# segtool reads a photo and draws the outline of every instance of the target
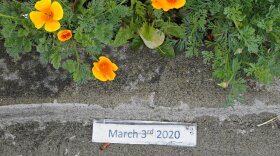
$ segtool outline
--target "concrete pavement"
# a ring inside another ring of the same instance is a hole
[[[280,115],[280,80],[269,86],[265,86],[252,82],[246,94],[243,101],[237,102],[231,107],[225,107],[223,102],[229,90],[224,90],[218,87],[216,82],[212,79],[210,66],[204,63],[200,58],[186,59],[181,54],[172,61],[161,57],[157,54],[145,49],[137,51],[124,47],[104,54],[108,56],[118,64],[119,70],[115,81],[106,83],[95,81],[90,82],[86,85],[80,86],[72,82],[65,72],[55,70],[47,65],[40,65],[35,54],[24,56],[19,62],[15,63],[5,54],[3,48],[0,54],[0,143],[0,156],[64,156],[118,155],[133,156],[152,156],[157,155],[190,156],[194,155],[221,156],[233,155],[240,156],[256,155],[263,156],[277,156],[280,152],[280,122],[277,120],[259,127],[256,126]],[[198,143],[196,148],[147,145],[130,145],[112,144],[104,151],[98,151],[100,144],[91,142],[92,119],[104,119],[102,118],[120,119],[168,121],[175,121],[198,124]]]

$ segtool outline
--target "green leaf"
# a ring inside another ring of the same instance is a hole
[[[108,44],[110,44],[112,42],[113,32],[113,25],[107,24],[101,24],[97,26],[94,31],[94,38],[95,38],[103,43]]]
[[[51,63],[55,69],[58,69],[60,67],[61,63],[61,55],[60,54],[56,49],[53,54],[51,56]]]
[[[232,69],[231,69],[233,74],[235,75],[241,67],[240,65],[242,64],[237,60],[239,59],[235,58],[234,58],[232,62]]]
[[[213,52],[209,51],[202,51],[202,54],[204,62],[206,62],[206,63],[211,61],[214,57],[214,56]]]
[[[139,32],[140,35],[142,35],[141,39],[142,37],[142,39],[145,38],[145,39],[150,41],[153,40],[154,35],[156,30],[153,26],[147,23],[144,23],[140,29]]]
[[[46,51],[42,53],[40,53],[40,55],[39,59],[42,64],[48,64],[50,60],[51,55],[51,51]]]
[[[26,39],[27,40],[23,40],[23,51],[26,52],[30,52],[32,49],[32,42],[30,40]]]
[[[139,49],[143,44],[143,42],[140,36],[136,36],[138,37],[134,37],[131,43],[131,47],[134,49]]]
[[[74,11],[78,11],[82,12],[85,10],[85,6],[84,8],[83,6],[86,1],[87,0],[75,0],[73,5],[72,8]]]
[[[73,77],[74,81],[80,84],[84,84],[89,80],[93,80],[93,76],[90,69],[90,66],[86,64],[81,64],[77,66],[76,66],[75,70],[73,74]]]
[[[114,25],[118,23],[121,23],[123,18],[127,17],[128,18],[132,15],[132,11],[126,6],[120,5],[118,5],[114,7],[110,10],[110,14],[108,16],[108,21],[110,21],[110,23],[114,24]]]
[[[4,38],[13,37],[14,32],[16,27],[15,23],[14,25],[10,20],[6,20],[0,25],[3,25],[3,27],[1,31],[1,35],[2,34]]]
[[[267,84],[271,83],[273,81],[273,77],[270,71],[270,69],[263,66],[258,66],[252,63],[250,64],[250,68],[245,69],[245,71],[248,77],[249,76],[253,76],[260,82]]]
[[[242,22],[245,18],[247,16],[243,15],[242,16],[241,8],[239,4],[235,4],[237,5],[234,7],[227,7],[224,9],[224,13],[227,17],[227,18],[232,20],[237,28],[241,27],[242,26]]]
[[[183,38],[185,35],[185,28],[182,26],[180,26],[175,23],[167,22],[163,22],[165,23],[161,24],[161,27],[164,33],[168,35],[174,36],[178,38]]]
[[[137,15],[143,19],[145,19],[146,11],[147,13],[146,5],[140,1],[138,0],[131,0],[131,5],[130,9],[134,11],[135,11],[136,15]],[[135,4],[135,8],[134,6]]]
[[[240,34],[239,39],[242,39],[245,45],[248,49],[249,52],[254,53],[258,53],[259,49],[260,48],[258,48],[262,41],[262,38],[259,36],[255,34],[255,29],[249,26],[248,26],[244,27],[244,28],[240,30]]]
[[[91,38],[92,36],[83,32],[81,28],[77,28],[74,32],[74,37],[76,41],[80,43],[84,46],[85,46],[85,47],[94,45],[94,42],[92,38]]]
[[[157,48],[158,52],[162,55],[169,58],[174,58],[175,56],[174,48],[169,44],[168,43],[164,43],[164,44]]]
[[[79,68],[75,70],[73,74],[73,78],[75,82],[81,81],[83,79],[82,74]]]
[[[113,43],[114,46],[117,47],[118,47],[125,44],[130,39],[134,36],[134,32],[128,27],[124,28],[125,27],[121,27],[118,32]]]
[[[19,28],[17,33],[18,37],[27,37],[29,33],[29,31],[25,29]]]
[[[272,32],[273,31],[273,27],[274,21],[272,20],[264,21],[266,20],[262,19],[258,21],[257,26],[260,28],[264,30],[266,30],[266,32]]]
[[[165,37],[164,33],[157,29],[156,29],[152,26],[146,23],[144,23],[144,25],[142,27],[139,31],[140,36],[147,47],[151,49],[154,49],[160,46],[164,41]]]
[[[259,68],[255,71],[255,75],[258,81],[259,81],[266,84],[270,84],[273,80],[273,76],[271,74],[270,69],[262,67],[260,68]]]
[[[42,64],[48,64],[51,58],[52,52],[50,49],[51,49],[51,47],[49,44],[45,44],[48,43],[48,42],[44,36],[43,38],[41,38],[39,39],[39,43],[36,47],[36,51],[40,53],[40,55],[39,59]]]
[[[160,10],[156,9],[154,10],[153,11],[153,15],[154,15],[156,19],[161,19],[163,14],[163,10]]]
[[[12,58],[17,59],[19,58],[19,54],[24,52],[22,48],[22,44],[23,40],[22,38],[6,38],[5,43],[4,41],[4,45],[6,48],[7,53],[12,57]]]
[[[231,85],[230,91],[229,94],[226,99],[225,104],[226,106],[230,106],[235,103],[234,102],[235,100],[239,100],[241,97],[246,91],[246,85],[245,80],[241,79],[237,79],[239,80],[235,80],[231,81],[230,85]]]
[[[18,60],[19,58],[19,56],[20,50],[16,48],[6,48],[6,50],[9,55],[10,56],[15,59]]]
[[[76,61],[70,60],[70,59],[64,62],[62,67],[64,67],[62,68],[68,71],[70,72],[68,73],[74,73],[77,65]]]

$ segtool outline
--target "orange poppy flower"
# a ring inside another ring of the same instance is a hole
[[[186,0],[152,0],[152,6],[156,9],[163,9],[165,11],[169,11],[171,9],[178,9],[184,6],[186,2]]]
[[[112,63],[110,59],[104,56],[100,56],[102,57],[99,57],[99,61],[94,63],[93,64],[92,72],[96,79],[97,79],[104,82],[109,80],[110,81],[114,80],[116,75],[116,74],[113,72],[118,70],[118,68],[116,64]]]
[[[167,1],[163,0],[152,0],[152,4],[153,8],[158,9],[162,9],[164,5],[165,7],[166,5],[165,1],[166,2]]]
[[[72,38],[72,34],[71,30],[60,30],[57,35],[58,39],[62,42],[64,42]]]
[[[53,32],[59,29],[60,28],[60,24],[61,23],[57,22],[63,18],[63,9],[59,2],[55,2],[57,1],[51,2],[51,0],[41,0],[37,2],[36,1],[35,8],[39,11],[31,11],[29,15],[32,22],[35,26],[38,30],[39,29],[44,26],[45,30],[49,32]]]

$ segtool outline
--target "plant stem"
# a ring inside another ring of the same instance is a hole
[[[0,17],[11,19],[18,20],[23,20],[17,17],[7,15],[0,13]]]
[[[278,116],[276,117],[275,117],[263,123],[257,125],[257,127],[260,127],[267,124],[272,122],[278,120]]]
[[[121,5],[127,1],[125,0],[122,1],[122,2],[117,5]]]
[[[76,56],[76,60],[78,64],[79,67],[80,64],[80,60],[78,51],[76,42],[73,40],[74,47]]]
[[[160,47],[157,47],[158,50],[164,55],[165,54]]]
[[[92,57],[97,61],[99,61],[99,59],[95,56],[91,54],[91,58]]]

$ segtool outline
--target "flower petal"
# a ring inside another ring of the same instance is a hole
[[[50,8],[51,4],[51,0],[41,0],[37,2],[36,1],[35,7],[37,10],[42,11],[43,11]]]
[[[95,66],[92,68],[92,72],[96,79],[97,79],[104,82],[108,80],[106,78]]]
[[[174,4],[173,8],[179,9],[180,8],[184,6],[186,2],[186,0],[178,0],[176,4]]]
[[[118,69],[117,65],[115,63],[111,63],[112,69],[113,71],[117,71]]]
[[[152,0],[152,6],[156,9],[161,9],[162,7],[162,1],[158,0]]]
[[[114,71],[118,70],[118,68],[116,64],[112,63],[110,59],[104,56],[100,56],[99,58],[100,62],[103,62],[104,61],[108,63],[112,69]]]
[[[108,58],[104,56],[100,56],[99,59],[100,61],[104,61],[112,63],[110,62],[112,61]]]
[[[66,41],[72,38],[72,34],[71,30],[60,30],[57,35],[58,39],[62,42]]]
[[[29,15],[32,22],[38,30],[39,29],[45,24],[45,22],[42,17],[42,13],[38,11],[31,11]]]
[[[55,1],[55,2],[52,3],[50,8],[52,13],[53,13],[53,20],[61,20],[63,17],[63,9],[61,5],[59,4],[61,3],[59,3]]]
[[[98,62],[94,62],[93,65],[92,72],[93,74],[96,78],[97,79],[101,81],[111,81],[115,79],[116,75],[114,71],[116,71],[118,68],[116,64],[112,63],[110,59],[104,56],[100,56]]]
[[[170,10],[170,7],[169,6],[165,6],[162,8],[165,12]]]
[[[45,24],[45,30],[49,32],[53,32],[59,29],[60,27],[60,23],[57,21],[53,20],[51,21],[47,21]]]
[[[105,76],[109,81],[111,81],[115,79],[116,75],[113,71],[109,71],[111,72],[107,72]]]

